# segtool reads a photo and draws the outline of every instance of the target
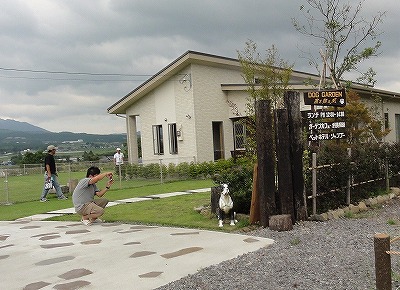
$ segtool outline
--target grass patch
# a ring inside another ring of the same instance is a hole
[[[41,203],[39,199],[44,180],[40,179],[38,184],[41,187],[35,191],[27,191],[20,194],[26,195],[25,200],[15,201],[15,198],[10,198],[12,205],[0,205],[0,220],[14,220],[22,217],[49,212],[55,210],[73,207],[70,193],[68,200],[58,200],[55,194],[48,194],[49,202]],[[128,181],[131,185],[137,187],[129,187],[121,189],[115,189],[115,183],[112,189],[104,196],[111,201],[123,199],[134,197],[139,197],[154,194],[189,190],[201,188],[210,188],[214,185],[211,180],[187,180],[159,184],[161,183],[154,184],[154,181]],[[35,180],[32,176],[23,176],[18,179],[18,184],[14,181],[15,187],[28,189],[24,186],[31,181],[34,182],[38,177],[37,175]],[[104,186],[105,182],[101,181],[98,183],[100,188]]]
[[[231,226],[227,222],[222,229],[218,227],[218,221],[215,214],[202,215],[193,209],[210,203],[210,192],[204,192],[138,202],[113,206],[107,208],[103,217],[108,222],[118,222],[194,228],[231,232],[248,227],[250,223],[246,217],[241,218],[236,226]],[[33,176],[26,176],[10,177],[10,201],[14,203],[10,205],[0,205],[0,219],[9,221],[28,216],[45,213],[51,211],[73,207],[70,193],[68,200],[58,200],[55,194],[48,194],[49,202],[42,203],[38,202],[43,184],[43,176],[38,174]],[[172,192],[185,191],[202,188],[211,188],[215,184],[210,180],[192,180],[165,182],[161,184],[159,180],[135,180],[123,181],[120,188],[118,179],[110,191],[104,196],[111,201],[136,197],[143,197],[149,195]],[[76,214],[49,218],[49,220],[68,221],[80,221],[80,216]],[[81,172],[71,175],[71,179],[82,178],[85,174]],[[98,183],[99,189],[105,186],[105,180]],[[60,178],[61,184],[65,184],[61,174]]]
[[[300,238],[296,237],[294,239],[290,241],[290,244],[293,246],[300,244],[301,241]]]
[[[203,188],[211,188],[214,184],[210,179],[202,180],[168,181],[161,183],[159,179],[141,179],[123,180],[119,181],[117,176],[108,197],[111,200],[132,197],[144,196],[144,195],[161,193]],[[7,190],[0,190],[0,202],[8,201],[15,204],[21,202],[38,201],[42,192],[44,180],[43,174],[31,174],[33,175],[13,176],[9,176],[7,182]],[[62,185],[66,185],[70,179],[77,179],[79,180],[85,177],[86,172],[71,172],[69,173],[63,173],[59,174],[59,183]],[[98,181],[98,187],[101,188],[105,187],[106,180]],[[4,178],[0,178],[0,181],[5,181]]]
[[[15,220],[16,219],[37,214],[45,213],[50,211],[72,207],[71,199],[67,200],[58,200],[56,196],[52,195],[53,196],[49,197],[50,201],[48,202],[42,203],[38,201],[34,201],[19,203],[8,205],[0,205],[0,220],[7,221]]]
[[[197,207],[210,204],[210,192],[204,193],[198,193],[165,198],[118,205],[106,208],[103,218],[108,222],[118,222],[167,226],[171,226],[202,229],[215,230],[221,230],[227,232],[231,232],[247,226],[249,222],[243,219],[235,226],[231,226],[226,223],[222,229],[218,227],[218,221],[215,215],[202,215],[193,209]],[[51,220],[68,221],[78,221],[80,218],[77,214],[51,218]]]
[[[352,218],[355,218],[355,214],[353,212],[349,211],[346,211],[344,216],[346,217],[344,218],[350,218],[348,219]]]

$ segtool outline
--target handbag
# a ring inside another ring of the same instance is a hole
[[[53,188],[53,183],[51,179],[47,181],[46,180],[44,187],[44,189],[48,190]]]

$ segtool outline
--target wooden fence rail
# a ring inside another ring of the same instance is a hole
[[[311,196],[306,196],[307,200],[312,199],[312,213],[314,216],[317,212],[317,198],[326,194],[344,190],[342,188],[338,188],[332,189],[327,192],[318,192],[318,187],[317,180],[318,170],[329,168],[342,165],[343,164],[337,163],[333,164],[317,165],[317,154],[312,152],[312,165],[309,169],[312,173],[312,192]],[[368,180],[364,181],[354,182],[352,174],[350,173],[347,179],[346,192],[346,204],[350,206],[351,200],[351,189],[357,186],[379,181],[385,180],[386,190],[389,191],[389,168],[387,160],[385,160],[384,168],[385,176],[383,177]],[[348,153],[348,157],[351,158],[351,150],[349,147],[347,151]],[[352,166],[356,162],[351,162]]]

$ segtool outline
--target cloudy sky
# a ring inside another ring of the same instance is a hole
[[[15,0],[0,0],[0,118],[27,122],[54,132],[67,131],[101,134],[126,132],[124,119],[107,113],[107,108],[179,56],[190,50],[236,58],[237,52],[244,50],[246,40],[254,40],[261,52],[275,45],[282,59],[294,65],[294,69],[317,74],[314,68],[308,65],[301,52],[309,50],[318,55],[319,46],[294,30],[291,19],[296,18],[304,22],[299,7],[306,4],[305,0],[168,0]],[[380,28],[383,33],[378,39],[382,41],[381,56],[366,63],[366,67],[372,66],[377,72],[377,88],[400,92],[400,48],[398,44],[400,37],[400,6],[397,0],[365,0],[362,13],[367,19],[379,11],[388,11]],[[355,5],[359,1],[348,0]]]

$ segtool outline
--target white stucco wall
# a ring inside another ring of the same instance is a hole
[[[190,66],[184,70],[159,86],[149,94],[139,100],[127,110],[127,115],[138,115],[140,119],[140,125],[143,163],[150,163],[161,162],[164,164],[195,161],[197,157],[196,150],[196,145],[193,103],[193,91],[190,86],[190,81],[182,82],[182,78],[184,78],[186,74],[190,74]],[[163,129],[163,135],[164,155],[154,155],[152,128],[153,125],[162,125]],[[182,129],[182,134],[178,141],[178,154],[170,154],[169,143],[168,125],[176,122],[178,130]]]
[[[222,68],[198,65],[192,65],[192,71],[194,102],[195,109],[196,133],[198,160],[200,162],[214,160],[213,138],[212,131],[212,122],[223,122],[223,132],[224,152],[225,158],[231,157],[230,152],[233,148],[232,123],[229,118],[230,116],[230,109],[227,103],[227,94],[221,88],[221,84],[228,83],[243,83],[243,79],[241,75],[240,71],[236,71]]]

